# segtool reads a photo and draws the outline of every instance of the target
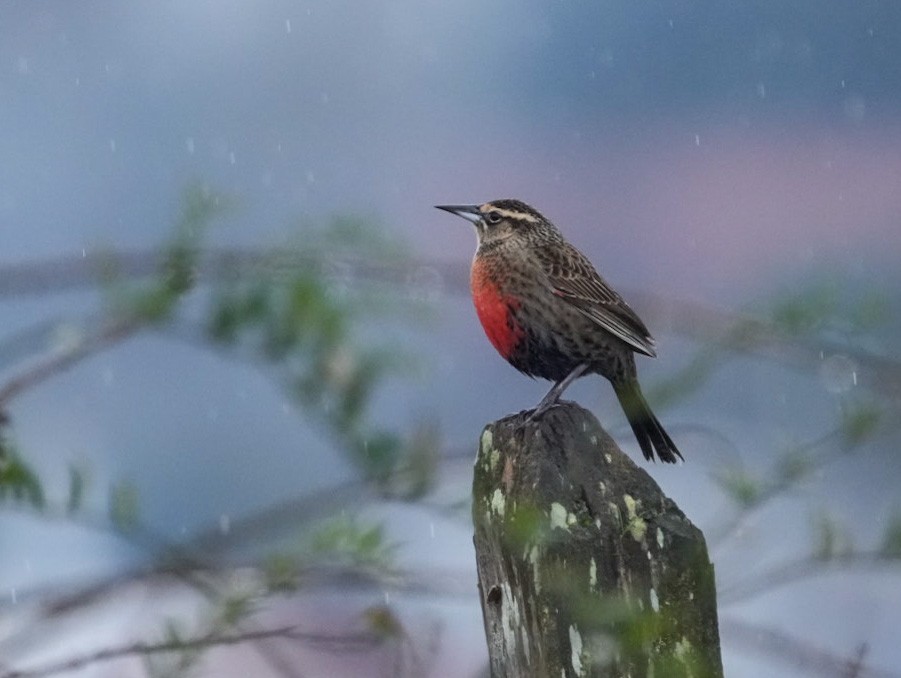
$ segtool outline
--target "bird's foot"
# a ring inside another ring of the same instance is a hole
[[[531,423],[550,409],[558,404],[559,399],[567,387],[576,379],[585,373],[590,366],[586,363],[581,363],[562,379],[555,383],[547,393],[531,414],[527,417],[526,422]]]
[[[552,408],[559,404],[559,395],[557,394],[549,393],[525,419],[526,423],[531,423],[535,421]],[[555,397],[549,397],[553,395]]]

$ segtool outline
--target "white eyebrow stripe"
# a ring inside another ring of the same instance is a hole
[[[521,220],[533,223],[538,223],[538,219],[532,215],[527,213],[503,209],[491,206],[489,203],[480,207],[480,211],[484,213],[495,212],[504,217],[516,220]]]

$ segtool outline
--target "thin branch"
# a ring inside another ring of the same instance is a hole
[[[901,397],[901,362],[854,347],[819,338],[809,339],[781,331],[775,324],[749,315],[723,311],[696,303],[638,290],[630,290],[627,297],[661,325],[676,334],[705,342],[713,342],[732,351],[763,357],[808,373],[819,369],[824,354],[842,353],[850,356],[859,364],[858,384],[890,398]],[[0,266],[0,297],[43,294],[95,286],[101,277],[100,272],[114,263],[119,274],[133,278],[146,277],[157,271],[161,255],[158,251],[127,251],[104,254],[91,254]],[[328,275],[331,267],[313,253],[285,248],[273,251],[227,248],[206,248],[198,267],[198,284],[208,284],[213,281],[241,279],[262,270],[269,272],[294,271],[301,267]],[[469,293],[464,263],[421,259],[393,262],[375,261],[346,257],[341,262],[352,278],[407,287],[418,271],[427,270],[439,280],[441,290],[458,295]]]
[[[781,586],[801,580],[822,575],[835,570],[846,570],[854,568],[869,568],[898,567],[901,563],[899,556],[878,551],[859,551],[843,554],[839,554],[824,558],[813,555],[785,563],[730,587],[718,591],[718,600],[720,605],[734,604]]]
[[[144,327],[143,323],[133,318],[126,318],[109,322],[94,335],[68,350],[52,352],[41,360],[4,384],[0,389],[0,413],[4,412],[11,401],[22,393],[59,374],[84,359],[129,337]]]
[[[35,669],[13,670],[0,674],[0,678],[36,678],[81,669],[92,664],[138,655],[143,656],[240,644],[275,638],[305,640],[310,636],[296,632],[295,627],[290,626],[272,629],[251,631],[232,634],[223,634],[213,633],[190,639],[175,639],[156,643],[138,642],[118,647],[104,649],[96,652],[76,657]]]
[[[861,678],[865,669],[864,661],[869,650],[869,645],[866,643],[861,643],[858,647],[854,657],[848,664],[847,671],[843,678]]]
[[[816,472],[823,470],[833,463],[848,456],[861,441],[853,442],[849,441],[846,427],[840,425],[826,433],[793,449],[794,454],[801,455],[809,464],[804,471],[796,476],[778,477],[770,482],[751,504],[743,507],[728,521],[717,529],[708,540],[711,550],[717,550],[744,525],[752,514],[767,506],[773,500],[783,496],[809,478]],[[899,423],[892,421],[884,424],[881,434],[898,431]],[[834,445],[833,449],[813,455],[812,453],[830,444]]]
[[[250,630],[227,634],[213,632],[196,638],[167,640],[156,643],[138,642],[101,650],[35,669],[13,669],[0,674],[0,678],[37,678],[80,669],[92,664],[135,656],[144,656],[215,648],[274,639],[291,640],[320,645],[336,651],[362,651],[376,646],[382,642],[382,637],[375,633],[365,632],[350,634],[318,634],[298,631],[295,625],[269,629]]]
[[[838,444],[831,454],[820,454],[815,457],[810,456],[810,467],[796,478],[778,478],[770,483],[755,499],[753,504],[741,507],[729,521],[719,527],[708,539],[711,550],[716,550],[737,533],[753,514],[765,507],[772,501],[782,496],[808,478],[816,471],[823,469],[847,453],[847,448],[841,445],[845,438],[843,427],[838,427],[794,449],[795,453],[804,455],[834,442]]]
[[[863,656],[859,648],[853,657],[844,657],[829,651],[791,634],[731,618],[720,618],[720,633],[731,644],[742,645],[751,649],[756,653],[764,654],[819,678],[901,678],[901,673],[873,667],[866,667],[863,663]]]

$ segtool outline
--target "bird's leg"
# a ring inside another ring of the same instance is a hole
[[[532,414],[528,417],[527,421],[532,421],[543,414],[557,403],[560,397],[567,387],[576,379],[583,375],[590,365],[587,363],[581,363],[574,368],[571,372],[562,379],[554,384],[535,409]]]

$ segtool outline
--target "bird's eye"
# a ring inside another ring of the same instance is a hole
[[[497,212],[493,211],[486,214],[486,221],[491,224],[498,224],[502,219],[501,215]]]

